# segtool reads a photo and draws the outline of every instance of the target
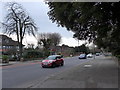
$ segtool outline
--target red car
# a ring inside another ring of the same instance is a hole
[[[52,55],[50,56],[44,60],[42,61],[41,65],[43,68],[46,67],[50,67],[63,66],[64,65],[64,61],[62,57],[64,56],[61,55]]]

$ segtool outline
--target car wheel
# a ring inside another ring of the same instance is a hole
[[[64,62],[62,62],[61,65],[62,67],[64,64]]]
[[[52,65],[52,68],[55,68],[56,64],[54,62]]]
[[[43,65],[42,68],[45,68]]]

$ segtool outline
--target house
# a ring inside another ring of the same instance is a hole
[[[59,54],[59,53],[65,56],[69,56],[74,53],[74,47],[69,47],[68,45],[64,45],[64,43],[62,46],[50,47],[51,49],[50,50],[51,54]]]
[[[13,40],[9,37],[5,35],[1,34],[0,37],[0,52],[3,54],[10,50],[18,50],[18,42]]]

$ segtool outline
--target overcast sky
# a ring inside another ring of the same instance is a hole
[[[61,44],[65,44],[71,46],[78,46],[78,41],[73,38],[73,33],[69,31],[65,30],[67,29],[62,27],[57,27],[57,24],[51,22],[53,21],[49,20],[49,18],[47,14],[47,13],[49,10],[47,3],[46,5],[45,2],[41,1],[42,2],[35,1],[33,2],[32,0],[32,2],[28,0],[25,3],[25,0],[21,2],[18,2],[20,0],[13,0],[15,1],[21,4],[23,7],[34,20],[35,23],[37,24],[38,30],[39,33],[44,32],[48,32],[52,33],[54,32],[61,33],[59,34],[63,37],[62,38]],[[26,36],[24,39],[23,43],[26,44],[34,43],[35,45],[37,44],[37,40],[34,37],[30,36]],[[6,16],[5,15],[5,11],[3,7],[4,5],[4,3],[1,4],[0,2],[0,8],[3,8],[1,9],[0,9],[0,13],[2,13],[2,17]],[[16,38],[13,34],[11,37],[12,38],[15,40],[16,40]],[[84,41],[79,41],[79,45],[81,45],[83,42]],[[2,18],[0,18],[0,22],[2,19]],[[1,17],[1,14],[0,16]]]

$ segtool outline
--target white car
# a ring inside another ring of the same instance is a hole
[[[92,58],[94,56],[92,54],[88,54],[87,57],[88,58]]]
[[[96,53],[96,56],[100,56],[100,53]]]
[[[86,59],[86,54],[80,54],[79,59]]]

